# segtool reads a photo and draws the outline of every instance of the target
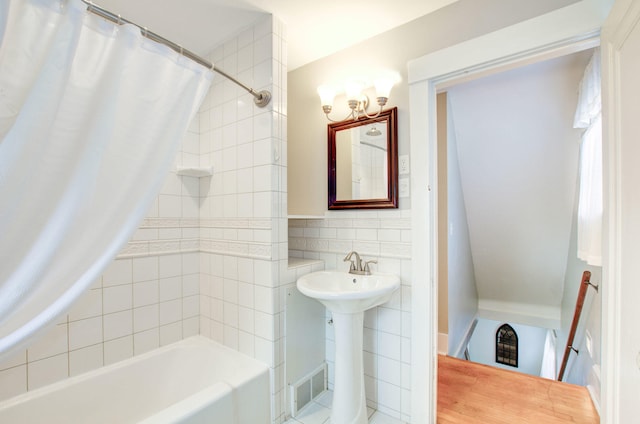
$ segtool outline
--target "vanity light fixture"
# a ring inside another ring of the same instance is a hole
[[[376,98],[379,108],[376,114],[370,115],[366,112],[369,104],[369,99],[362,91],[370,85],[360,80],[352,79],[347,81],[344,85],[344,91],[346,95],[348,105],[351,111],[343,120],[339,121],[334,120],[329,117],[333,107],[333,101],[338,91],[335,86],[329,85],[321,85],[317,90],[321,100],[322,109],[327,119],[332,122],[339,122],[351,119],[355,121],[362,117],[373,118],[379,116],[387,102],[391,89],[395,83],[399,81],[399,75],[396,73],[377,78],[373,82],[376,92]]]

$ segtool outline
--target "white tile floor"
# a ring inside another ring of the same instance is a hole
[[[305,406],[298,416],[285,422],[285,424],[331,424],[330,420],[330,416],[333,393],[332,391],[327,391],[309,404]],[[406,424],[401,421],[381,413],[370,408],[367,408],[369,419],[369,424]]]

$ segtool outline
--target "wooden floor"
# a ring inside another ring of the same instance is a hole
[[[599,423],[599,417],[592,403],[587,390],[583,387],[541,378],[439,355],[438,372],[438,424],[551,424],[570,423],[595,424]]]

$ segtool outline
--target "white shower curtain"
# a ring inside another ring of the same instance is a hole
[[[93,283],[128,240],[151,205],[174,159],[182,137],[211,83],[211,71],[142,36],[134,26],[117,26],[87,12],[84,4],[78,0],[3,0],[0,10],[0,357],[26,344],[34,334],[67,310],[74,300]]]
[[[578,208],[577,237],[578,257],[591,265],[598,266],[602,265],[601,252],[603,203],[602,184],[602,144],[600,52],[597,48],[586,68],[580,85],[579,98],[574,120],[574,128],[585,128],[582,137],[580,151],[580,182]]]

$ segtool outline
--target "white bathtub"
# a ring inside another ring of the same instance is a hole
[[[266,365],[201,336],[196,336],[184,340],[112,365],[28,392],[0,403],[0,424],[33,424],[37,423],[58,424],[107,424],[141,423],[148,424],[173,423],[266,424],[270,422],[269,370]]]

